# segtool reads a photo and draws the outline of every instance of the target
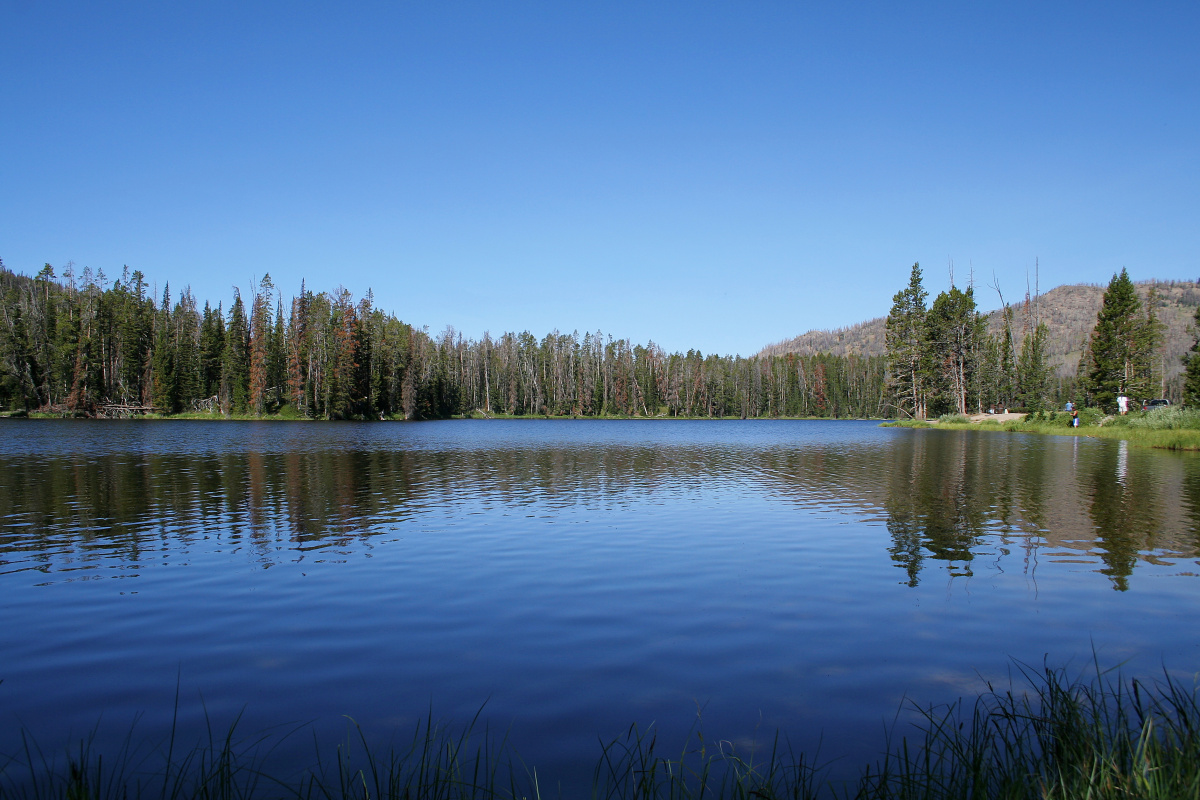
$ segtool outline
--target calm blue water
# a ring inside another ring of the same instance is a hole
[[[242,714],[242,731],[303,722],[312,728],[279,744],[277,757],[299,764],[310,760],[314,732],[334,745],[349,715],[377,742],[404,738],[425,715],[466,722],[476,714],[503,730],[546,783],[585,789],[600,747],[635,723],[656,725],[663,741],[680,741],[700,714],[705,735],[744,744],[783,732],[798,749],[815,749],[853,770],[883,749],[883,732],[904,701],[943,702],[982,690],[982,677],[1002,677],[1015,659],[1086,667],[1093,653],[1130,673],[1171,671],[1188,679],[1199,669],[1200,458],[1101,441],[991,433],[897,430],[860,422],[490,421],[355,424],[41,421],[3,420],[0,437],[0,753],[14,751],[22,725],[50,750],[95,729],[102,743],[136,729],[151,738],[176,724],[189,735]]]

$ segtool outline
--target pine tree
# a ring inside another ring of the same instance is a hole
[[[59,290],[53,267],[47,262],[34,279],[24,301],[29,324],[30,348],[32,380],[37,394],[37,405],[42,406],[51,406],[60,401],[65,393],[58,378],[57,349],[55,345],[58,321],[57,304]]]
[[[74,370],[81,333],[80,325],[82,308],[74,279],[73,267],[69,263],[64,270],[64,277],[68,283],[62,288],[55,329],[54,352],[56,382],[62,397],[70,408],[70,394],[73,384]]]
[[[270,345],[272,333],[271,316],[271,301],[274,288],[269,275],[265,274],[253,299],[250,323],[248,401],[249,409],[260,416],[266,409],[266,394],[269,387]]]
[[[1185,368],[1183,387],[1183,400],[1184,404],[1195,407],[1200,406],[1200,307],[1196,308],[1193,331],[1196,336],[1196,341],[1190,350],[1190,354],[1184,358]]]
[[[288,341],[286,349],[287,377],[287,398],[301,416],[308,416],[310,412],[307,389],[308,381],[308,351],[309,341],[308,318],[309,306],[308,293],[302,280],[300,295],[292,299]]]
[[[1160,358],[1166,327],[1158,318],[1156,310],[1159,302],[1156,286],[1152,282],[1146,301],[1146,312],[1138,339],[1139,349],[1137,361],[1139,393],[1143,398],[1152,397],[1159,397],[1165,394],[1165,366]]]
[[[155,315],[154,332],[154,341],[151,359],[152,383],[151,405],[165,413],[174,413],[177,409],[177,401],[175,359],[169,285],[165,287],[161,306]]]
[[[177,407],[184,409],[194,407],[194,402],[202,397],[201,386],[199,341],[201,322],[191,290],[187,287],[181,295],[173,313],[173,344],[175,352],[175,382]]]
[[[1126,270],[1122,269],[1120,275],[1114,275],[1106,291],[1089,344],[1090,356],[1088,366],[1087,382],[1093,402],[1108,411],[1115,410],[1117,394],[1143,398],[1150,389],[1151,365],[1156,354],[1160,335],[1153,313],[1141,318],[1141,303]]]
[[[224,351],[225,329],[221,307],[214,311],[206,301],[200,325],[199,344],[200,378],[200,394],[206,400],[219,396],[221,383],[222,361]]]
[[[28,339],[25,328],[25,322],[20,305],[18,285],[14,282],[4,281],[9,284],[3,294],[4,315],[0,319],[0,393],[7,407],[12,410],[27,409],[32,406],[33,388],[29,367]]]
[[[892,309],[887,318],[885,340],[888,369],[888,385],[900,410],[920,419],[926,417],[926,362],[925,358],[926,312],[925,302],[927,294],[922,285],[919,263],[913,263],[909,286],[894,296]]]
[[[269,345],[268,356],[268,391],[272,399],[272,405],[277,409],[285,400],[285,390],[287,383],[286,330],[281,298],[277,298],[277,305],[275,315],[275,322]]]
[[[1025,336],[1022,342],[1018,368],[1021,404],[1030,412],[1044,411],[1048,404],[1050,369],[1047,358],[1047,342],[1049,334],[1047,326],[1043,322]]]
[[[222,357],[221,384],[220,396],[223,413],[243,413],[248,410],[249,392],[249,358],[250,332],[240,292],[237,292],[230,314],[229,322],[225,332],[225,339]]]
[[[949,291],[938,294],[926,317],[927,351],[932,368],[931,407],[941,410],[967,413],[971,388],[976,385],[979,362],[980,344],[985,334],[980,316],[976,311],[973,289],[969,288],[964,292],[952,286]]]
[[[1016,351],[1012,327],[1013,313],[1011,306],[1005,303],[1003,310],[1004,327],[1000,338],[995,344],[995,349],[998,355],[995,374],[989,378],[997,388],[991,401],[997,401],[1000,407],[1005,408],[1013,405],[1018,384]]]
[[[101,343],[103,337],[99,329],[100,306],[102,294],[98,286],[94,283],[90,269],[85,268],[82,275],[83,288],[78,292],[78,301],[75,305],[78,313],[77,329],[78,333],[73,352],[70,391],[67,398],[67,406],[71,411],[90,413],[100,398],[102,390],[101,371],[100,365],[103,357]]]
[[[350,292],[343,288],[338,293],[331,306],[331,334],[329,355],[330,363],[329,378],[326,384],[326,415],[335,419],[348,418],[354,413],[352,408],[355,368],[355,348],[354,333],[357,316]]]

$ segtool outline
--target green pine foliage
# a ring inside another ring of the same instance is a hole
[[[977,311],[972,287],[964,291],[952,286],[949,291],[940,293],[931,307],[926,320],[927,353],[931,367],[930,412],[941,414],[949,412],[964,414],[979,408],[978,385],[981,348],[985,334],[982,320]]]
[[[269,382],[270,345],[273,329],[271,317],[271,302],[274,291],[274,287],[268,273],[263,278],[252,301],[248,342],[249,363],[248,380],[248,407],[256,414],[263,414],[271,402]]]
[[[913,263],[909,285],[893,297],[893,305],[886,322],[885,344],[887,349],[888,385],[896,406],[902,415],[918,418],[926,418],[930,354],[927,346],[926,305],[927,293],[922,284],[922,274],[918,263]]]
[[[206,301],[201,321],[199,332],[200,392],[197,399],[203,398],[205,402],[215,402],[220,391],[221,363],[224,350],[225,330],[222,311],[220,306],[214,311]]]
[[[249,403],[250,351],[250,328],[240,294],[236,292],[228,324],[225,330],[224,347],[221,358],[221,372],[219,396],[221,408],[224,413],[247,413]]]
[[[202,378],[201,367],[200,333],[202,322],[196,308],[196,302],[189,289],[181,294],[172,314],[171,339],[175,354],[175,397],[174,410],[192,410],[184,406],[194,404],[196,399],[203,396],[201,385]]]
[[[1200,307],[1197,307],[1195,318],[1195,331],[1197,338],[1185,360],[1185,368],[1183,390],[1183,404],[1193,407],[1200,407]]]
[[[1089,344],[1086,387],[1091,403],[1110,411],[1116,410],[1116,397],[1121,394],[1136,398],[1145,398],[1154,394],[1154,361],[1161,339],[1161,332],[1151,304],[1147,316],[1142,315],[1141,303],[1126,270],[1122,269],[1120,275],[1114,275],[1106,291]]]
[[[1017,369],[1020,400],[1019,405],[1034,413],[1046,410],[1049,406],[1051,372],[1047,357],[1048,327],[1044,324],[1040,324],[1023,339]]]
[[[428,419],[462,415],[674,417],[888,417],[884,358],[830,355],[742,357],[666,352],[652,342],[643,345],[595,332],[552,332],[540,339],[527,331],[473,341],[450,329],[434,336],[378,309],[371,295],[356,301],[347,290],[316,294],[303,285],[289,304],[265,276],[248,307],[236,291],[227,314],[222,304],[199,303],[187,289],[173,299],[168,287],[160,301],[148,294],[144,276],[136,271],[107,286],[103,273],[65,271],[60,281],[48,265],[36,279],[14,274],[0,265],[0,409],[98,416],[134,412],[249,415],[276,414],[290,418],[337,419]]]
[[[1013,406],[1018,392],[1017,387],[1019,380],[1014,380],[1017,374],[1015,341],[1013,333],[1013,312],[1010,306],[1006,303],[1003,310],[1004,325],[1000,337],[987,337],[983,344],[983,348],[986,353],[996,353],[992,359],[985,358],[986,369],[983,377],[987,402],[993,402],[1002,407]]]
[[[179,378],[176,362],[176,344],[170,312],[170,294],[168,285],[164,291],[160,314],[156,314],[155,325],[154,343],[151,358],[152,405],[172,412],[177,410],[178,393],[177,386]]]
[[[960,415],[1013,407],[1036,411],[1050,407],[1052,394],[1061,394],[1061,388],[1053,387],[1048,355],[1048,327],[1037,320],[1036,304],[1026,295],[1024,332],[1017,353],[1017,340],[1013,332],[1013,310],[1005,303],[1003,310],[1003,325],[997,336],[989,335],[982,315],[977,312],[973,286],[963,290],[953,286],[937,296],[928,311],[924,305],[925,296],[919,266],[914,264],[908,287],[895,295],[892,309],[886,322],[887,378],[888,402],[901,411],[901,416],[919,419],[949,414]]]

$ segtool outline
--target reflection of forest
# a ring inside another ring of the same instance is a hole
[[[13,458],[0,461],[0,573],[24,569],[70,569],[113,557],[135,566],[152,551],[177,554],[220,547],[246,547],[266,562],[295,558],[296,551],[342,547],[389,530],[416,515],[462,507],[589,504],[612,508],[632,505],[652,494],[685,497],[712,487],[765,488],[769,496],[812,509],[838,508],[886,521],[891,557],[914,586],[930,562],[942,562],[951,575],[971,575],[980,558],[1018,560],[1026,570],[1034,557],[1094,564],[1121,590],[1138,562],[1196,557],[1200,543],[1200,460],[1189,456],[1128,448],[1124,444],[969,432],[913,431],[871,445],[819,444],[762,447],[681,445],[677,447],[591,446],[426,450],[321,450],[181,456],[167,453],[84,458]]]
[[[1055,439],[984,432],[914,431],[895,439],[887,449],[853,451],[810,449],[762,454],[771,466],[763,471],[780,493],[806,505],[854,504],[868,514],[882,512],[891,537],[890,556],[914,587],[928,561],[942,561],[950,575],[971,576],[975,563],[986,554],[989,563],[1016,559],[1020,569],[1030,569],[1036,558],[1095,565],[1122,591],[1137,562],[1168,563],[1174,558],[1195,559],[1200,553],[1200,460],[1191,455],[1130,448],[1123,442]]]
[[[654,491],[685,491],[680,475],[699,476],[726,463],[715,450],[707,464],[696,459],[697,451],[675,452],[646,447],[315,451],[180,456],[169,454],[91,458],[16,458],[0,460],[0,572],[28,569],[62,569],[113,556],[135,565],[152,549],[186,553],[188,546],[207,540],[205,548],[246,547],[268,562],[291,558],[279,552],[342,547],[392,529],[401,521],[441,509],[451,512],[465,503],[518,506],[538,503],[550,507],[584,502],[621,506]],[[168,538],[176,547],[163,547]]]

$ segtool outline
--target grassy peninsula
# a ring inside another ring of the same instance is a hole
[[[993,430],[1067,436],[1080,436],[1124,440],[1134,445],[1176,450],[1200,451],[1200,409],[1169,407],[1146,412],[1136,411],[1123,416],[1104,414],[1099,408],[1080,409],[1078,428],[1071,425],[1071,414],[1061,411],[1041,412],[1023,415],[1018,419],[989,419],[985,416],[968,417],[960,414],[947,414],[935,420],[906,420],[884,423],[891,427],[928,428],[967,430]]]

